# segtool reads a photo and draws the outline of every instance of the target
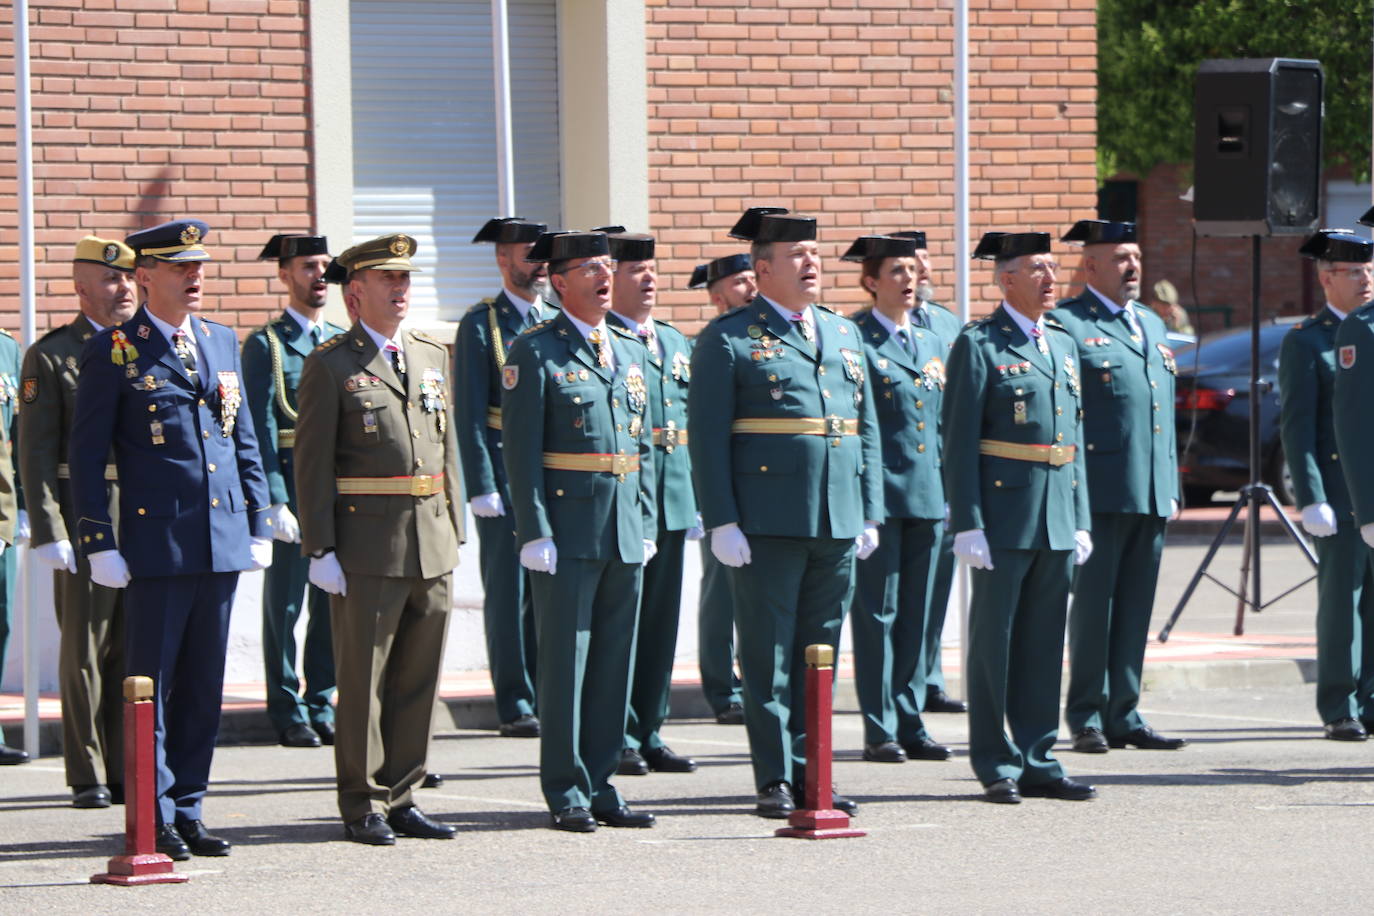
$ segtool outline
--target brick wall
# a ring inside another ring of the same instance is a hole
[[[84,233],[120,237],[138,228],[180,216],[200,216],[213,227],[207,243],[217,261],[208,271],[209,315],[247,329],[281,306],[273,265],[253,260],[268,233],[309,230],[313,213],[308,130],[308,36],[305,0],[35,0],[30,6],[30,25],[39,328],[66,320],[75,307],[69,276],[72,245]],[[18,330],[18,286],[14,106],[9,100],[0,113],[0,326]],[[6,0],[0,7],[0,97],[14,99],[13,6]]]
[[[953,11],[947,0],[648,0],[650,173],[653,228],[660,240],[661,300],[687,329],[711,315],[703,293],[682,291],[692,265],[742,248],[725,234],[745,205],[777,203],[817,217],[825,264],[825,302],[845,312],[869,300],[857,287],[857,266],[837,260],[856,235],[916,227],[928,233],[939,299],[953,306]],[[1058,237],[1073,220],[1095,215],[1096,28],[1094,0],[974,0],[970,13],[970,230],[974,241],[986,230],[1046,230]],[[972,276],[971,311],[986,312],[998,299],[987,268],[980,261]],[[1056,251],[1071,267],[1078,259],[1056,240]]]

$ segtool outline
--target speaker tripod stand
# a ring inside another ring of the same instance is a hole
[[[1317,559],[1310,546],[1290,520],[1268,485],[1261,481],[1260,433],[1259,326],[1261,258],[1261,235],[1253,235],[1252,240],[1251,352],[1249,387],[1249,482],[1240,492],[1239,498],[1211,543],[1208,550],[1158,637],[1161,643],[1166,642],[1196,588],[1205,577],[1238,599],[1233,635],[1244,635],[1244,611],[1249,606],[1256,614],[1315,579],[1314,574],[1267,601],[1263,601],[1261,589],[1261,510],[1266,505],[1273,510],[1286,534],[1299,548],[1315,570]],[[1245,512],[1242,562],[1238,589],[1233,589],[1209,572],[1209,568],[1241,512]]]

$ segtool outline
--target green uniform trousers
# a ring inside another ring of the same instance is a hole
[[[636,749],[656,749],[664,746],[660,731],[669,713],[672,676],[679,624],[686,530],[670,531],[660,530],[657,541],[657,553],[644,567],[630,695],[625,734],[625,747]]]
[[[301,556],[299,544],[273,541],[273,563],[264,571],[262,636],[266,682],[267,712],[279,735],[296,724],[333,724],[334,712],[331,702],[336,683],[330,622],[329,595],[308,583],[309,559]],[[294,630],[304,605],[308,601],[309,614],[301,669],[306,689],[302,691],[296,665],[297,648]]]
[[[479,562],[484,595],[483,610],[484,629],[490,673],[499,721],[504,724],[536,712],[534,687],[535,649],[535,631],[532,605],[527,584],[528,574],[519,563],[513,510],[508,504],[506,515],[493,518],[474,517],[479,543]]]
[[[1064,717],[1072,734],[1086,727],[1100,728],[1108,738],[1120,738],[1146,724],[1138,711],[1144,659],[1165,534],[1166,519],[1152,514],[1092,513],[1093,550],[1087,562],[1075,569],[1072,606],[1069,617],[1070,678]]]
[[[61,695],[64,764],[68,786],[113,785],[123,784],[123,728],[124,628],[123,591],[92,584],[88,559],[79,557],[77,574],[61,570],[53,572],[56,617],[60,633],[59,680]]]
[[[557,574],[531,573],[529,577],[536,623],[537,645],[537,694],[541,701],[540,784],[548,807],[553,814],[575,806],[600,811],[612,810],[625,803],[610,780],[618,765],[623,747],[638,604],[643,566],[614,559],[558,559]]]
[[[1374,560],[1354,521],[1341,521],[1336,535],[1312,539],[1318,559],[1318,578],[1316,704],[1324,724],[1349,717],[1365,720],[1374,719]]]
[[[856,688],[863,720],[866,745],[894,741],[906,745],[930,737],[921,720],[926,691],[926,657],[923,643],[927,629],[930,599],[941,538],[939,520],[890,518],[880,527],[879,546],[867,559],[856,561],[856,587],[851,619]]]
[[[0,557],[0,599],[5,604],[0,612],[0,680],[3,679],[5,658],[12,626],[15,586],[17,576],[16,551],[11,544]],[[0,725],[0,744],[4,741],[4,729]]]
[[[970,601],[967,690],[970,761],[975,774],[984,786],[1009,777],[1024,785],[1044,784],[1064,776],[1063,769],[1051,752],[1057,736],[1065,619],[1074,551],[1032,550],[993,548],[991,554],[994,570],[971,570],[972,595]]]
[[[698,659],[703,693],[715,715],[726,711],[731,704],[742,704],[741,684],[735,669],[734,616],[730,577],[727,570],[710,551],[709,535],[701,540],[702,572],[698,610]]]
[[[844,614],[853,592],[854,539],[788,537],[748,535],[751,563],[731,570],[735,603],[746,724],[756,785],[759,790],[779,779],[794,783],[805,763],[805,647],[814,644],[838,645]]]
[[[339,811],[347,823],[371,813],[382,814],[412,805],[411,791],[424,777],[452,597],[452,574],[430,579],[375,576],[349,572],[346,596],[331,596],[332,624],[336,669],[339,675],[335,754]]]
[[[953,551],[954,533],[943,527],[932,590],[931,603],[923,645],[927,677],[926,688],[945,691],[947,686],[944,676],[942,662],[942,641],[948,606],[957,562]]]

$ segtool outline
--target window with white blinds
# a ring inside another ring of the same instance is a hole
[[[497,291],[500,282],[490,245],[472,245],[469,240],[486,220],[496,215],[518,215],[560,225],[559,136],[557,118],[557,17],[555,0],[508,0],[510,80],[515,172],[516,214],[498,213],[495,100],[490,0],[351,0],[354,241],[400,231],[418,240],[417,273],[412,281],[412,317],[456,321],[471,304]]]

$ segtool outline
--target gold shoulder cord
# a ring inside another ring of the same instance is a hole
[[[276,390],[276,399],[279,407],[284,416],[293,423],[297,420],[297,411],[290,406],[286,398],[286,387],[283,366],[281,343],[276,335],[269,325],[265,325],[264,329],[271,356],[273,379]]]
[[[495,307],[489,307],[488,316],[488,324],[493,350],[493,354],[498,371],[502,369],[506,361],[506,355],[501,332],[498,321]]]

